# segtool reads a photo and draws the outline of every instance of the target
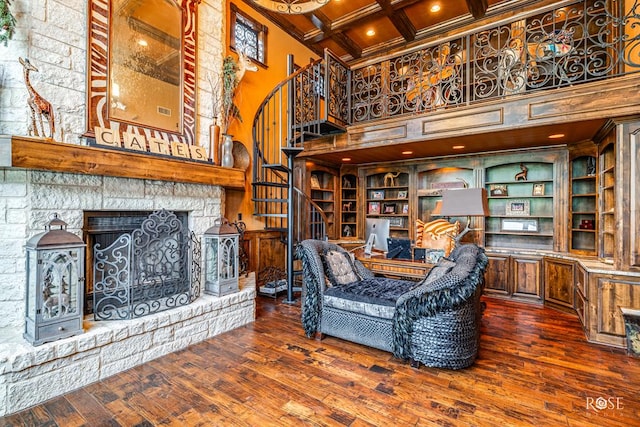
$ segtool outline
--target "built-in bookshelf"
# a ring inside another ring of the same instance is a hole
[[[354,174],[343,174],[341,178],[341,197],[340,216],[341,222],[340,227],[340,236],[347,239],[356,237],[358,233],[358,190],[357,186],[358,182],[358,177]]]
[[[589,155],[582,155],[570,160],[570,202],[569,206],[570,222],[570,250],[575,253],[592,256],[596,255],[596,247],[598,228],[597,214],[596,157]]]
[[[411,228],[410,219],[411,206],[410,199],[410,175],[409,171],[397,170],[386,170],[382,172],[367,173],[365,177],[366,186],[365,193],[365,207],[366,217],[379,218],[388,218],[390,221],[390,231],[391,237],[404,238],[411,238],[410,233]]]
[[[554,198],[553,163],[535,162],[499,164],[485,169],[485,184],[488,196],[489,215],[485,220],[485,246],[490,247],[517,248],[526,248],[552,250],[554,238]]]

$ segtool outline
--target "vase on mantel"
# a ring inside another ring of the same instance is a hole
[[[226,134],[222,134],[222,142],[221,149],[222,153],[221,162],[221,166],[224,167],[233,168],[234,164],[233,153],[232,154],[233,148],[233,142],[232,135]]]
[[[220,138],[221,130],[219,124],[218,126],[215,117],[214,122],[210,127],[210,131],[209,152],[210,161],[215,165],[220,165],[221,160],[220,157]]]

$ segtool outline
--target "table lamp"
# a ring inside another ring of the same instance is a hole
[[[463,188],[459,189],[449,189],[443,191],[442,205],[439,214],[441,216],[451,217],[460,216],[467,216],[467,223],[464,229],[456,236],[455,240],[457,245],[465,234],[473,230],[470,228],[471,216],[487,216],[489,213],[486,190],[483,188]]]

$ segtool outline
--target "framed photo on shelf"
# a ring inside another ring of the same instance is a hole
[[[409,205],[408,203],[404,203],[402,206],[402,213],[404,214],[408,214],[409,212]]]
[[[391,227],[403,227],[403,218],[401,217],[388,217],[389,223]]]
[[[530,200],[511,200],[507,202],[505,216],[530,216]]]
[[[369,202],[368,207],[368,213],[371,214],[380,214],[380,202]]]
[[[491,184],[489,189],[490,195],[491,196],[495,197],[508,196],[508,192],[507,185],[505,184]]]
[[[537,183],[533,185],[532,195],[535,196],[543,196],[545,193],[545,184],[543,183]]]
[[[461,180],[459,180],[446,182],[435,182],[431,183],[431,188],[434,189],[446,189],[465,188],[465,181]]]
[[[535,219],[517,219],[503,218],[501,222],[501,231],[509,231],[532,232],[538,232],[538,221]]]
[[[310,181],[311,188],[316,189],[320,189],[320,185],[318,176],[314,174],[311,174]]]
[[[383,206],[383,213],[388,214],[395,214],[396,212],[396,207],[395,203],[384,203]]]
[[[407,197],[407,191],[405,190],[401,190],[399,191],[398,192],[398,199],[406,199]]]
[[[376,199],[379,200],[384,199],[384,190],[374,190],[376,191],[372,191],[371,196],[372,199]]]

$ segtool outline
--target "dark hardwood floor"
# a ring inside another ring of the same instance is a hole
[[[300,308],[258,296],[257,321],[251,325],[235,330],[65,395],[28,410],[0,419],[0,426],[225,426],[229,425],[266,426],[326,425],[341,426],[403,426],[426,425],[453,426],[475,425],[480,426],[640,426],[640,360],[627,356],[624,351],[587,343],[576,317],[547,308],[489,299],[483,320],[481,352],[475,366],[460,372],[421,367],[419,371],[383,352],[330,337],[320,341],[305,338],[299,321]]]

